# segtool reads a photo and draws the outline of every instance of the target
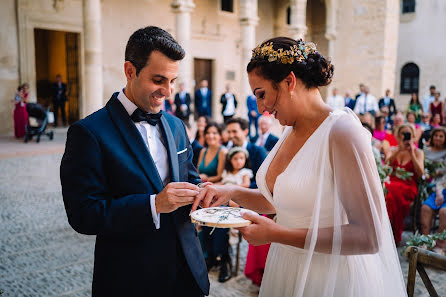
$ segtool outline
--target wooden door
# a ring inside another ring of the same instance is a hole
[[[195,87],[194,91],[200,88],[200,83],[203,79],[208,81],[208,89],[212,91],[212,96],[211,109],[213,109],[214,99],[215,101],[215,95],[213,90],[212,73],[212,60],[208,59],[196,59],[198,58],[194,59],[194,73]]]
[[[78,120],[79,120],[79,33],[71,33],[67,32],[65,36],[66,46],[66,56],[67,78],[67,93],[68,101],[66,105],[67,117],[70,124]]]

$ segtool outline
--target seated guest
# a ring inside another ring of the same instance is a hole
[[[211,122],[204,128],[205,147],[200,153],[198,164],[198,172],[202,181],[215,182],[221,181],[226,159],[227,149],[221,145],[221,128],[216,122]],[[202,246],[208,270],[210,270],[214,265],[218,265],[220,270],[219,277],[219,282],[226,282],[231,276],[231,260],[229,254],[229,229],[216,228],[212,236],[210,233],[213,228],[207,227],[202,227],[201,237],[203,246]]]
[[[420,125],[421,129],[424,131],[428,130],[432,130],[433,128],[431,124],[430,125],[431,117],[430,119],[430,114],[425,112],[421,117],[421,121],[419,125]]]
[[[254,176],[251,180],[250,188],[258,188],[255,180],[255,176],[260,166],[263,162],[267,155],[267,153],[265,149],[254,144],[248,141],[248,123],[246,120],[239,118],[230,118],[226,123],[228,133],[230,141],[232,141],[233,146],[239,146],[246,149],[249,154],[251,163],[251,167]]]
[[[401,241],[401,235],[404,229],[404,218],[409,214],[410,205],[414,200],[418,194],[417,179],[423,175],[424,171],[424,154],[422,150],[416,148],[413,142],[415,131],[412,125],[408,124],[403,124],[396,129],[395,134],[398,141],[398,146],[391,148],[391,153],[385,161],[396,170],[399,167],[413,174],[406,181],[392,174],[389,179],[385,184],[388,192],[385,198],[388,213],[395,240],[397,244]]]
[[[446,195],[446,183],[445,168],[441,168],[437,174],[437,178],[431,182],[436,183],[436,191],[427,198],[421,208],[421,215],[420,219],[421,223],[421,233],[425,235],[429,235],[432,225],[432,219],[435,214],[439,213],[440,216],[439,233],[446,229],[446,202],[444,198]],[[446,130],[443,128],[434,129],[431,136],[430,145],[425,151],[425,158],[431,161],[440,162],[446,167]],[[444,255],[446,246],[446,241],[438,241],[434,251]]]
[[[377,116],[375,119],[375,128],[373,132],[373,137],[378,140],[380,141],[384,141],[385,138],[388,133],[385,128],[386,121],[384,117],[385,116]]]
[[[210,120],[211,119],[207,116],[201,115],[203,116],[199,116],[197,120],[197,131],[195,137],[196,140],[203,146],[205,146],[205,138],[204,133],[205,127],[209,124]]]
[[[423,131],[422,131],[421,127],[417,124],[416,123],[416,116],[414,112],[412,111],[408,111],[406,116],[407,122],[407,123],[411,124],[415,128],[415,132],[414,143],[417,145]]]
[[[391,153],[390,148],[393,147],[398,146],[398,141],[397,141],[395,132],[398,128],[400,125],[404,124],[404,116],[402,112],[397,112],[394,118],[393,129],[393,130],[392,134],[388,134],[387,133],[386,138],[382,143],[382,151],[386,158],[391,155],[389,154]]]
[[[389,110],[388,106],[383,106],[380,110],[381,115],[385,118],[386,122],[385,127],[386,130],[392,130],[393,126],[393,120],[391,116],[389,114]]]
[[[185,121],[184,123],[186,127],[186,131],[189,138],[189,140],[191,143],[193,153],[193,157],[192,162],[194,165],[196,169],[198,164],[198,159],[201,151],[203,148],[203,147],[193,136],[192,131],[190,125],[188,121]]]
[[[270,129],[272,125],[273,121],[272,117],[270,116],[266,116],[262,115],[259,119],[259,127],[260,133],[259,137],[256,138],[258,139],[253,138],[252,140],[257,146],[264,147],[268,152],[272,149],[279,139],[278,137],[270,133]]]
[[[432,122],[431,125],[433,128],[437,128],[441,127],[442,121],[442,116],[438,113],[434,115],[431,121]]]

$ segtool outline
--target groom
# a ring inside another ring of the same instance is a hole
[[[209,294],[209,282],[205,263],[195,229],[189,218],[191,204],[198,192],[199,177],[192,163],[192,149],[182,121],[160,110],[165,99],[171,97],[173,84],[177,76],[179,61],[183,59],[185,52],[169,33],[157,27],[146,27],[133,33],[126,46],[124,69],[127,83],[124,89],[113,94],[105,107],[71,126],[68,132],[66,147],[60,170],[63,197],[69,223],[79,233],[96,236],[95,257],[92,296],[155,296],[202,296]]]

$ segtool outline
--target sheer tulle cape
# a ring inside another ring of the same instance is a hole
[[[317,174],[314,202],[311,216],[308,220],[308,230],[304,249],[295,253],[296,249],[287,256],[289,260],[283,260],[284,265],[299,265],[285,277],[297,277],[291,282],[295,285],[291,295],[295,297],[308,296],[317,297],[314,295],[352,297],[361,296],[406,296],[405,287],[386,209],[383,192],[371,146],[371,134],[363,128],[356,115],[349,109],[335,110],[315,132],[320,141],[311,140],[315,147],[312,153]],[[268,292],[279,292],[282,288],[271,288],[274,276],[269,275],[266,283],[262,284],[261,296],[267,296]],[[273,257],[277,260],[284,256],[287,252],[277,252],[280,245],[272,246],[270,254],[275,253]],[[274,267],[275,263],[268,263],[265,270],[288,270],[284,267]],[[332,197],[327,198],[327,187],[330,187],[329,192]],[[324,279],[314,280],[317,275]],[[292,261],[295,254],[297,262]],[[289,130],[284,133],[284,139]],[[283,140],[276,145],[282,144]]]

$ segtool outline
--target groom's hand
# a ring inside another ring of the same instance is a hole
[[[199,192],[199,186],[186,182],[174,182],[168,184],[160,193],[156,195],[155,200],[155,205],[157,213],[169,213],[174,211],[180,207],[193,203],[195,199]]]

